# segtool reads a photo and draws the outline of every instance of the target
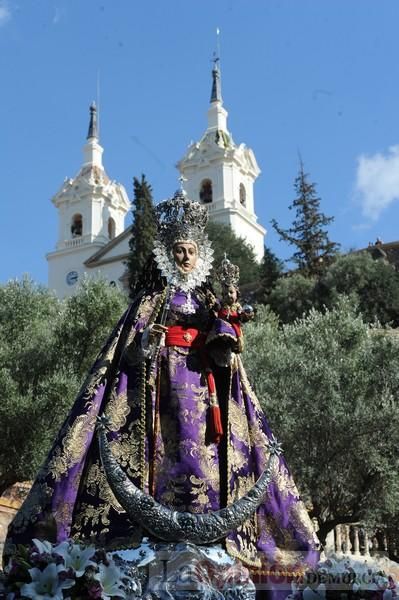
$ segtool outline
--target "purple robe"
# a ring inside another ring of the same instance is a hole
[[[198,289],[192,299],[195,312],[186,314],[186,293],[175,292],[166,324],[197,328],[208,336],[209,345],[199,349],[176,346],[163,347],[156,364],[151,367],[143,355],[142,340],[143,330],[158,316],[164,296],[161,292],[155,292],[137,299],[118,324],[93,366],[25,502],[11,524],[5,551],[9,555],[17,543],[28,543],[34,536],[60,542],[69,537],[110,549],[131,547],[138,544],[146,533],[139,524],[131,522],[109,488],[100,460],[95,430],[96,417],[104,412],[110,419],[109,441],[113,452],[128,475],[136,485],[151,493],[161,503],[179,510],[199,513],[217,509],[238,499],[250,489],[265,467],[269,457],[268,445],[272,434],[260,405],[249,383],[239,354],[233,353],[230,367],[218,367],[212,363],[212,347],[236,349],[236,333],[230,324],[214,317],[208,295]],[[226,552],[253,568],[272,564],[297,570],[317,560],[316,541],[313,526],[283,457],[274,458],[272,479],[264,502],[253,517],[225,538]],[[211,440],[209,429],[209,394],[205,376],[205,362],[213,367],[224,430],[222,441],[218,445]]]

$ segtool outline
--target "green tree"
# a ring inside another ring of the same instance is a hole
[[[296,197],[289,208],[296,211],[295,217],[292,226],[288,229],[282,229],[275,220],[272,220],[272,225],[282,239],[297,248],[290,260],[294,262],[302,274],[306,276],[319,275],[334,258],[338,250],[339,245],[331,241],[325,228],[333,221],[333,217],[327,217],[320,210],[320,199],[317,195],[315,183],[310,183],[301,161],[299,172],[294,184]]]
[[[65,391],[64,367],[60,368],[60,376],[57,386],[51,387],[51,382],[55,367],[53,324],[59,321],[59,302],[46,288],[34,285],[30,280],[24,278],[21,282],[13,281],[0,288],[0,388],[1,392],[0,413],[0,493],[17,481],[21,481],[33,474],[33,470],[42,457],[42,441],[47,446],[48,423],[54,416],[53,408],[54,404],[53,391],[56,387],[61,394]],[[74,381],[73,374],[69,374]]]
[[[207,226],[207,232],[212,244],[214,251],[214,269],[219,266],[226,253],[230,261],[240,267],[240,283],[244,285],[248,283],[253,283],[258,280],[259,272],[259,264],[257,263],[253,249],[240,237],[236,235],[230,226],[225,225],[213,222],[209,222]]]
[[[310,515],[317,518],[320,526],[319,537],[324,543],[327,533],[337,524],[361,521],[370,525],[388,524],[399,514],[399,487],[397,475],[399,464],[399,412],[396,407],[399,391],[399,339],[385,331],[372,329],[356,313],[356,309],[348,298],[341,298],[335,309],[324,313],[312,311],[307,317],[280,328],[276,318],[267,307],[260,307],[256,322],[246,325],[245,363],[256,392],[262,403],[273,430],[283,444],[286,456],[301,494],[310,510]]]
[[[99,352],[117,321],[127,307],[127,297],[117,288],[112,287],[104,279],[92,279],[86,278],[81,281],[78,289],[78,293],[68,298],[62,303],[61,314],[58,325],[55,329],[56,344],[61,355],[65,356],[74,372],[79,379],[83,379],[91,366],[95,357]]]
[[[376,321],[383,325],[388,324],[395,327],[399,326],[399,275],[392,265],[382,260],[374,260],[369,252],[356,252],[337,257],[326,269],[320,277],[306,277],[302,274],[297,272],[279,278],[266,300],[272,309],[280,318],[283,323],[289,323],[309,312],[312,307],[318,310],[333,309],[339,302],[342,295],[350,296],[367,322],[372,323]]]
[[[0,495],[10,486],[19,481],[29,480],[34,477],[73,401],[87,369],[100,349],[112,327],[116,322],[126,301],[122,294],[104,282],[85,281],[79,288],[76,296],[64,302],[59,301],[49,290],[25,278],[21,281],[12,281],[0,287],[0,388],[1,392],[0,413]]]
[[[337,303],[340,295],[344,294],[353,296],[365,320],[371,322],[377,320],[382,324],[389,323],[395,327],[399,326],[399,275],[392,265],[382,260],[374,260],[370,253],[366,251],[338,257],[334,263],[330,265],[317,284],[315,290],[315,298],[318,306],[322,307],[324,305],[331,308]]]
[[[132,212],[133,216],[132,234],[129,243],[130,253],[126,263],[129,273],[129,289],[133,292],[139,277],[146,263],[152,252],[153,244],[157,229],[155,214],[152,195],[152,188],[143,174],[140,181],[135,176],[133,182],[134,196]]]
[[[256,295],[256,300],[260,303],[264,304],[268,302],[270,294],[283,273],[283,263],[268,247],[264,247],[264,255],[259,268],[259,288]]]
[[[283,323],[288,323],[292,322],[306,314],[314,307],[314,300],[315,278],[306,277],[299,273],[292,273],[294,274],[278,279],[267,300],[270,307],[279,317]]]

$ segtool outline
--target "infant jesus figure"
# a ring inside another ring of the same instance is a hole
[[[217,271],[217,278],[220,283],[222,292],[221,297],[221,302],[217,314],[218,319],[224,322],[219,325],[221,334],[224,329],[224,335],[229,337],[228,328],[226,331],[226,323],[230,324],[231,337],[234,342],[231,348],[232,352],[241,353],[243,350],[243,338],[241,324],[254,319],[254,309],[248,304],[241,305],[239,301],[240,296],[239,285],[239,267],[231,262],[225,255]]]

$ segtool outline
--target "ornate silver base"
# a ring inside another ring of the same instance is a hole
[[[174,544],[143,542],[140,547],[134,550],[124,550],[115,552],[113,558],[124,573],[133,579],[133,584],[126,597],[130,600],[140,599],[145,600],[255,600],[255,585],[251,580],[247,569],[238,561],[233,559],[218,545],[207,547],[184,543],[178,543]]]

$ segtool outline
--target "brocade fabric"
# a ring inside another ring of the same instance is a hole
[[[163,348],[156,363],[151,366],[143,353],[141,339],[144,330],[157,312],[163,299],[162,293],[156,292],[138,298],[118,323],[92,368],[26,500],[10,525],[5,551],[9,555],[18,543],[29,543],[35,536],[59,542],[69,537],[110,549],[134,547],[147,535],[138,524],[130,522],[109,487],[101,464],[95,430],[97,416],[104,413],[108,416],[110,431],[108,435],[112,450],[122,467],[135,484],[150,493],[161,503],[180,511],[207,512],[229,504],[249,491],[266,466],[270,454],[268,448],[272,434],[259,402],[251,388],[239,354],[233,353],[230,367],[218,367],[212,363],[211,346],[216,342],[236,348],[236,331],[229,323],[215,317],[204,292],[197,290],[192,295],[193,314],[186,314],[187,294],[177,290],[173,296],[167,324],[195,327],[207,333],[212,343],[200,349],[172,346]],[[273,564],[297,570],[317,560],[316,539],[313,526],[282,455],[273,459],[271,483],[266,497],[254,516],[226,538],[225,545],[227,552],[252,568]],[[223,440],[217,445],[211,441],[209,433],[209,396],[204,369],[205,364],[213,366],[224,429]]]

